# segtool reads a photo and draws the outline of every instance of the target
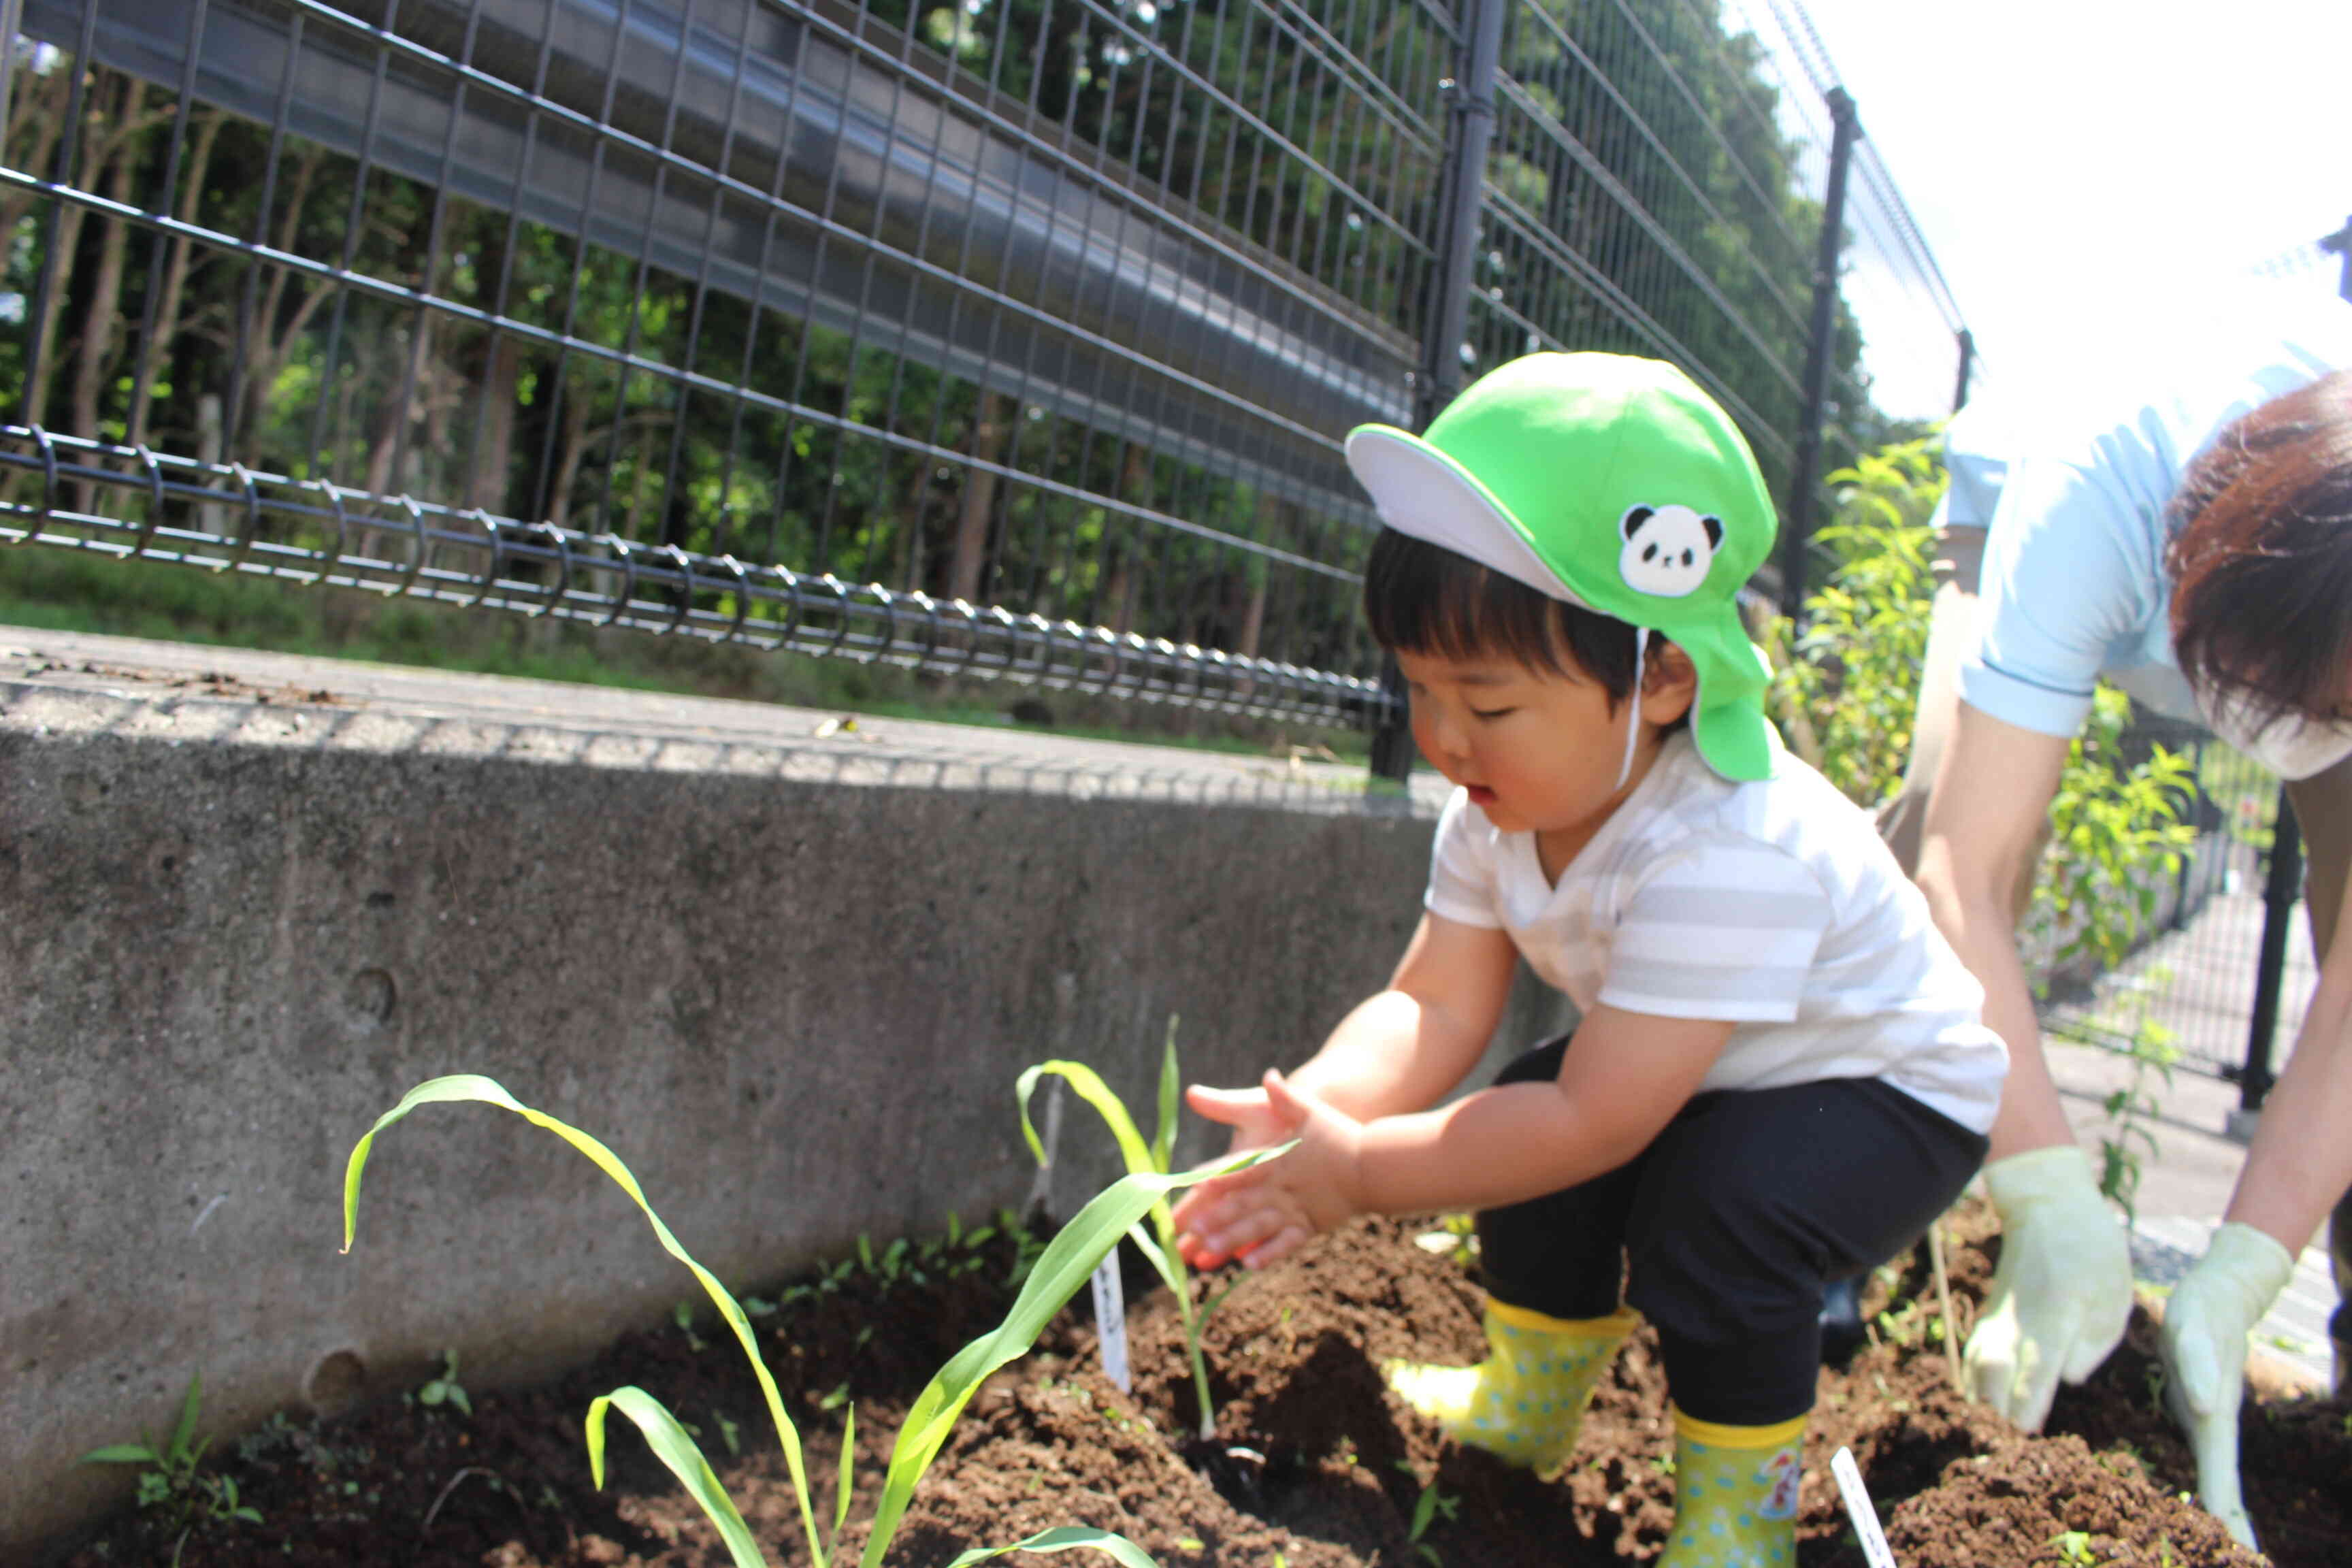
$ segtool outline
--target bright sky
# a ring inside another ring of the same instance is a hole
[[[2334,270],[2272,284],[2248,279],[2250,267],[2339,227],[2352,213],[2352,0],[1977,0],[1932,5],[1913,0],[1806,0],[1807,9],[1858,108],[1862,125],[1902,189],[1997,380],[2061,375],[2067,341],[2128,322],[2155,331],[2224,292],[2255,289],[2332,289]],[[1872,363],[1887,402],[1948,401],[1948,392],[1901,394],[1902,368]]]

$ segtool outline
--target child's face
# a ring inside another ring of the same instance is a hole
[[[1590,832],[1639,780],[1656,747],[1655,726],[1670,722],[1686,709],[1696,689],[1685,662],[1677,658],[1654,679],[1641,700],[1644,730],[1632,773],[1621,790],[1618,779],[1624,754],[1627,713],[1622,706],[1612,710],[1605,688],[1589,677],[1540,670],[1507,658],[1461,659],[1400,651],[1397,662],[1409,685],[1412,731],[1423,755],[1454,784],[1463,786],[1499,830],[1552,834]]]

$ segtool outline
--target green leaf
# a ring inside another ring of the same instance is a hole
[[[1158,1124],[1151,1148],[1152,1168],[1162,1172],[1171,1168],[1173,1146],[1178,1130],[1181,1087],[1176,1047],[1179,1016],[1171,1014],[1165,1045],[1158,1096]]]
[[[855,1411],[853,1403],[846,1411],[836,1479],[836,1490],[833,1529],[836,1537],[845,1521],[851,1502],[852,1491],[851,1486],[855,1448]]]
[[[961,1349],[920,1393],[908,1413],[894,1444],[886,1481],[861,1562],[863,1568],[878,1568],[919,1479],[943,1445],[958,1415],[986,1377],[1031,1348],[1054,1315],[1075,1295],[1124,1232],[1171,1193],[1210,1177],[1232,1173],[1280,1155],[1293,1143],[1245,1152],[1182,1173],[1131,1173],[1096,1196],[1059,1232],[1034,1264],[1015,1303],[1001,1325]]]
[[[1200,1331],[1203,1330],[1210,1316],[1218,1310],[1228,1297],[1248,1279],[1247,1273],[1237,1273],[1225,1287],[1208,1299],[1201,1309],[1196,1321],[1195,1337],[1196,1342]]]
[[[1171,1262],[1177,1255],[1163,1248],[1139,1223],[1128,1228],[1127,1237],[1143,1255],[1171,1290],[1181,1294],[1185,1289],[1185,1278],[1181,1261]]]
[[[106,1446],[81,1456],[80,1463],[162,1464],[162,1458],[152,1447],[142,1444],[120,1444]]]
[[[1057,1527],[1008,1545],[971,1550],[953,1560],[949,1568],[961,1568],[1018,1551],[1054,1552],[1076,1549],[1092,1549],[1105,1553],[1128,1568],[1159,1568],[1154,1559],[1131,1542],[1113,1532],[1085,1527]]]
[[[1024,1136],[1040,1165],[1046,1163],[1046,1154],[1029,1116],[1029,1102],[1040,1078],[1049,1074],[1059,1076],[1102,1116],[1118,1144],[1126,1167],[1130,1173],[1149,1173],[1160,1168],[1153,1164],[1151,1152],[1122,1102],[1091,1067],[1073,1061],[1049,1060],[1024,1070],[1016,1083],[1016,1093]]]
[[[1433,1484],[1421,1492],[1409,1525],[1408,1542],[1418,1542],[1426,1531],[1433,1517],[1437,1500],[1437,1493]]]
[[[638,1427],[655,1455],[673,1472],[721,1533],[736,1568],[766,1568],[766,1563],[750,1531],[698,1447],[660,1402],[635,1386],[625,1386],[593,1401],[584,1422],[593,1482],[600,1491],[604,1484],[604,1428],[607,1407],[618,1409]]]
[[[1118,1145],[1127,1170],[1132,1174],[1167,1171],[1167,1160],[1145,1142],[1125,1106],[1094,1069],[1081,1063],[1051,1059],[1025,1070],[1015,1084],[1024,1135],[1041,1164],[1045,1154],[1029,1117],[1029,1101],[1041,1077],[1049,1073],[1060,1076],[1102,1116]],[[1154,1266],[1180,1299],[1185,1296],[1183,1265],[1176,1248],[1172,1214],[1163,1201],[1152,1206],[1149,1214],[1160,1243]],[[1171,1018],[1161,1078],[1162,1134],[1172,1147],[1174,1118],[1167,1112],[1168,1086],[1173,1079],[1175,1016]]]
[[[193,1457],[192,1448],[201,1402],[201,1373],[192,1373],[166,1453],[170,1459],[175,1461],[184,1457]]]
[[[793,1484],[814,1568],[824,1568],[800,1439],[783,1407],[780,1391],[758,1351],[754,1331],[738,1302],[719,1279],[689,1255],[647,1202],[635,1178],[622,1161],[596,1139],[517,1100],[494,1079],[467,1073],[434,1079],[415,1087],[362,1137],[348,1160],[344,1186],[344,1254],[352,1247],[363,1166],[375,1136],[424,1104],[471,1101],[500,1107],[562,1138],[589,1158],[631,1197],[646,1216],[664,1249],[689,1268],[726,1321],[749,1361],[777,1432]]]

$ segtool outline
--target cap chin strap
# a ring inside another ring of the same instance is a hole
[[[1643,688],[1646,645],[1649,633],[1646,628],[1635,627],[1635,647],[1636,656],[1632,693],[1628,702],[1629,716],[1623,753],[1615,787],[1622,789],[1629,776],[1640,733],[1641,702]]]

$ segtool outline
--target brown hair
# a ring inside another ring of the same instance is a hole
[[[2170,618],[2176,655],[2183,673],[2211,689],[2242,694],[2263,721],[2293,712],[2332,718],[2343,701],[2347,658],[2352,658],[2352,371],[2344,369],[2264,404],[2231,424],[2191,465],[2172,504],[2180,521],[2167,555],[2175,584]]]

